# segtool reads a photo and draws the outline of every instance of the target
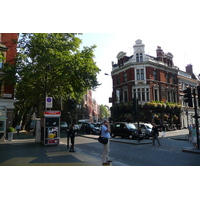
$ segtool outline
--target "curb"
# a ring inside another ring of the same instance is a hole
[[[152,142],[139,142],[136,140],[134,141],[133,139],[131,143],[131,141],[124,141],[120,140],[110,139],[110,142],[122,143],[134,145],[139,145],[152,144]],[[90,136],[92,137],[85,135],[77,135],[79,136],[92,139],[98,140],[98,137],[94,137]]]
[[[200,149],[192,148],[183,148],[182,151],[183,152],[191,153],[200,154]]]

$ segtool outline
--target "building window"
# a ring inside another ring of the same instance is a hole
[[[137,93],[138,101],[141,101],[141,91],[139,87],[137,90]]]
[[[141,52],[140,55],[140,62],[143,62],[143,56]]]
[[[171,102],[171,98],[170,91],[168,91],[167,94],[167,101],[170,102]]]
[[[146,88],[146,101],[147,101],[151,100],[149,98],[149,88]]]
[[[137,69],[136,73],[137,75],[137,80],[144,80],[144,69]]]
[[[133,98],[136,98],[137,97],[136,93],[136,89],[133,89]]]
[[[132,95],[133,98],[138,98],[138,101],[149,101],[150,97],[149,99],[149,88],[143,87],[145,88],[137,88],[135,89],[134,87]]]
[[[172,84],[175,84],[175,77],[176,76],[172,75]]]
[[[120,84],[120,77],[121,76],[117,75],[117,85]]]
[[[166,82],[169,83],[170,83],[170,78],[168,72],[166,75]]]
[[[142,101],[145,101],[145,88],[142,88]]]
[[[136,56],[136,62],[143,62],[143,54],[141,53],[137,53]]]
[[[154,80],[157,80],[157,71],[155,69],[153,72]]]
[[[127,73],[124,73],[124,82],[127,82]]]
[[[116,102],[119,103],[120,103],[120,90],[118,88],[116,91]]]
[[[139,54],[137,52],[136,57],[136,62],[139,62]]]
[[[177,91],[172,91],[172,101],[175,103],[177,103],[176,92]]]
[[[127,90],[124,90],[123,93],[123,102],[126,103],[128,102],[128,95]]]
[[[154,89],[154,100],[157,101],[159,100],[158,89]]]

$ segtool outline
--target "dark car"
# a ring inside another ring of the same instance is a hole
[[[129,138],[131,139],[138,138],[138,133],[137,129],[134,124],[125,122],[115,122],[112,129],[111,134],[112,137],[119,136],[121,136],[123,138]],[[139,135],[141,140],[142,138],[143,140],[143,135],[142,133]]]
[[[99,135],[100,133],[100,129],[99,128],[94,126],[94,124],[90,123],[84,123],[81,125],[80,132],[90,134],[95,134]]]

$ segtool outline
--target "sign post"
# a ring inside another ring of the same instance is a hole
[[[46,97],[46,108],[52,108],[53,106],[53,98],[51,97]]]

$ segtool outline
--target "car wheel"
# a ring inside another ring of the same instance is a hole
[[[146,139],[149,139],[149,135],[147,133],[145,136]]]

